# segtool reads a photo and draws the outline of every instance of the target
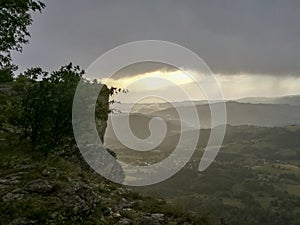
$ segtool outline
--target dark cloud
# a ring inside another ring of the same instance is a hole
[[[123,68],[114,74],[111,78],[115,79],[132,76],[142,74],[149,73],[155,71],[162,71],[169,72],[178,70],[178,68],[163,63],[153,62],[142,62],[138,63],[132,64]]]
[[[243,72],[257,74],[291,75],[298,76],[300,71],[300,1],[286,0],[282,1],[278,0],[212,0],[208,1],[192,0],[181,1],[161,0],[136,0],[132,1],[124,0],[115,1],[85,0],[46,0],[47,7],[42,15],[35,15],[35,22],[31,29],[32,37],[29,46],[24,48],[24,54],[15,54],[15,62],[21,65],[21,69],[31,66],[38,65],[46,69],[54,69],[65,63],[71,61],[85,68],[95,59],[106,51],[123,43],[146,39],[157,39],[175,42],[189,48],[203,58],[215,73],[232,74]]]

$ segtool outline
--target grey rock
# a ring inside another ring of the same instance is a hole
[[[117,189],[117,194],[122,195],[126,193],[126,190],[123,188],[121,187]]]
[[[141,225],[161,225],[161,223],[159,222],[160,221],[150,216],[144,216],[141,221]]]
[[[20,183],[21,175],[26,174],[22,172],[17,172],[19,173],[10,174],[6,176],[4,177],[6,178],[1,178],[0,180],[0,184],[7,185],[11,185]]]
[[[100,198],[92,189],[92,188],[87,185],[83,183],[77,183],[75,186],[75,191],[77,195],[79,195],[80,198],[90,203],[95,203],[99,202]]]
[[[11,225],[24,225],[37,224],[37,221],[32,220],[28,220],[27,218],[20,217],[22,218],[17,218],[13,220],[10,224]]]
[[[116,212],[112,214],[112,217],[115,218],[120,218],[121,216],[122,215],[118,212]]]
[[[13,179],[9,181],[10,186],[11,185],[20,183],[20,180],[16,179]]]
[[[155,219],[153,220],[163,221],[164,219],[164,214],[160,213],[153,213],[155,214],[151,214],[151,218]]]
[[[0,184],[8,184],[9,182],[9,180],[0,178]]]
[[[49,192],[53,191],[54,187],[50,184],[48,180],[37,179],[32,181],[27,185],[25,189],[30,192],[41,193],[41,194],[45,193],[49,193]]]
[[[55,168],[53,167],[49,167],[51,168],[45,168],[42,172],[42,174],[43,176],[53,180],[59,179],[58,178],[60,175],[59,171]]]
[[[128,201],[126,198],[122,198],[119,204],[121,208],[128,208],[132,207],[133,203],[133,202]]]
[[[34,164],[29,164],[27,165],[20,165],[18,168],[18,169],[23,170],[28,170],[36,167],[35,166]]]
[[[287,178],[281,178],[279,181],[282,183],[286,184],[290,184],[295,185],[297,184],[297,182],[291,179]]]
[[[10,186],[6,185],[0,184],[0,190],[3,189],[7,188],[8,187]]]
[[[73,212],[76,214],[82,215],[86,215],[90,213],[92,210],[90,206],[83,200],[79,197],[78,196],[74,196],[73,203]]]
[[[103,215],[108,216],[112,214],[112,209],[109,207],[107,207],[102,210],[103,214]]]
[[[19,180],[20,176],[28,174],[28,172],[22,171],[14,173],[13,173],[6,176],[7,178],[18,177]]]
[[[69,207],[73,212],[74,214],[83,216],[92,213],[96,207],[96,203],[100,201],[100,197],[87,185],[81,182],[79,183],[75,183],[74,185],[67,188],[61,191],[58,195],[63,202],[65,206]]]
[[[19,201],[23,199],[24,195],[25,194],[17,193],[13,193],[12,192],[5,194],[2,198],[2,200],[5,202],[10,202]]]
[[[129,225],[133,224],[132,220],[127,218],[122,218],[118,221],[117,225]]]
[[[186,222],[184,222],[183,225],[192,225],[190,223]]]
[[[18,188],[17,188],[13,190],[12,193],[17,193],[26,194],[29,193],[24,190],[25,189]]]

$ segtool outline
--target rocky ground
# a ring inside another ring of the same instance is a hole
[[[16,148],[11,148],[6,143],[6,139],[1,139],[0,147],[0,224],[8,224],[12,225],[23,224],[117,224],[121,225],[132,224],[150,225],[171,224],[207,224],[205,218],[191,213],[167,203],[162,199],[144,196],[133,191],[127,188],[110,182],[91,171],[79,158],[81,157],[75,152],[66,154],[62,153],[51,154],[45,157],[40,154],[22,150],[20,146]]]

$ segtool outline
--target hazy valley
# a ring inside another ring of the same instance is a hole
[[[209,125],[210,121],[209,108],[205,102],[196,104],[204,128],[200,131],[199,141],[195,152],[189,163],[178,173],[166,181],[136,190],[164,197],[174,204],[179,204],[193,211],[201,213],[206,212],[213,224],[219,224],[219,218],[224,218],[224,224],[298,224],[300,216],[300,120],[299,96],[274,99],[247,99],[242,101],[253,101],[253,103],[244,103],[230,101],[226,103],[228,119],[225,138],[219,154],[211,166],[204,172],[198,172],[198,166],[210,133]],[[118,141],[114,133],[110,122],[105,137],[105,144],[117,153],[119,160],[136,165],[147,165],[159,162],[170,154],[178,142],[182,126],[184,127],[183,132],[195,132],[196,128],[180,122],[175,108],[169,108],[170,104],[156,104],[153,108],[150,104],[134,105],[133,112],[129,117],[129,122],[133,133],[140,138],[147,138],[150,134],[148,127],[149,122],[153,117],[160,116],[165,120],[168,129],[167,134],[163,142],[153,150],[148,152],[138,152],[127,148]],[[175,107],[192,107],[186,103],[177,103]],[[126,113],[111,115],[123,120]],[[191,140],[186,140],[187,148]],[[291,105],[290,98],[294,98]],[[263,104],[256,101],[263,100]],[[157,110],[147,110],[152,108]]]

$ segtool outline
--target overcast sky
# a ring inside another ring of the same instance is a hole
[[[30,29],[31,33],[30,44],[25,46],[22,54],[14,54],[15,63],[20,65],[20,70],[33,66],[40,66],[47,70],[53,70],[71,61],[85,69],[99,56],[110,49],[124,43],[147,39],[155,39],[174,42],[190,49],[199,55],[216,74],[230,76],[244,74],[256,76],[276,77],[280,79],[295,78],[300,77],[300,0],[209,0],[205,1],[197,0],[174,1],[168,0],[121,0],[117,1],[91,0],[44,0],[47,6],[42,14],[34,14],[34,24]]]

